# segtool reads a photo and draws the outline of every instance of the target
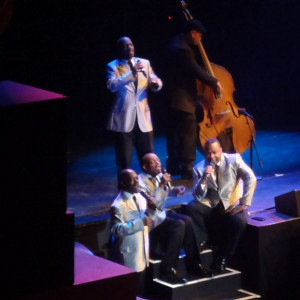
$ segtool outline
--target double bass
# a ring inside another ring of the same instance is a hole
[[[255,127],[253,119],[246,111],[244,108],[240,108],[234,103],[233,95],[235,88],[231,74],[223,67],[210,62],[204,49],[201,39],[197,44],[197,45],[205,67],[206,71],[210,73],[213,77],[217,78],[223,88],[222,94],[217,99],[213,90],[210,86],[203,84],[200,80],[196,80],[197,90],[197,97],[203,109],[203,118],[199,124],[199,131],[200,151],[202,152],[205,142],[209,138],[218,138],[224,151],[242,153],[251,147],[252,142],[255,136]],[[185,1],[181,1],[183,12],[187,20],[193,19],[193,18],[188,9]]]

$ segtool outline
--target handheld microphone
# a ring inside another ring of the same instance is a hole
[[[170,182],[166,182],[168,183],[166,184],[169,189],[171,189],[171,183]],[[165,168],[162,168],[162,174],[165,174],[167,172]]]
[[[158,209],[158,208],[155,203],[150,202],[151,196],[146,192],[140,189],[139,192],[146,200],[148,205],[150,208],[156,210],[154,209]]]
[[[215,165],[213,162],[214,161],[209,161],[211,162],[207,165],[210,166],[211,166],[214,170],[216,166]],[[210,177],[211,174],[206,172],[202,175],[206,176],[204,178],[206,179]]]
[[[143,75],[147,78],[147,75],[144,67],[143,69],[142,67],[141,71]],[[137,63],[141,63],[141,61],[139,60],[137,60]]]

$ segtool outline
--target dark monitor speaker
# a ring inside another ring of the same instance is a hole
[[[276,211],[293,217],[299,217],[300,215],[300,190],[294,190],[275,197],[275,203]]]

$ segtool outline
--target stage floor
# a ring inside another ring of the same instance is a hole
[[[113,146],[101,146],[101,141],[99,141],[99,146],[87,147],[82,150],[82,144],[79,152],[74,145],[69,149],[70,154],[68,166],[67,179],[67,209],[75,214],[75,225],[93,222],[108,218],[108,214],[110,206],[117,194],[117,173],[115,163],[115,159]],[[252,168],[259,179],[258,181],[252,205],[249,209],[250,217],[264,211],[275,207],[274,197],[290,191],[300,189],[300,160],[298,152],[300,148],[300,133],[296,132],[258,131],[256,134],[256,148],[252,147]],[[182,184],[186,186],[186,194],[180,197],[170,197],[167,201],[167,205],[174,205],[187,202],[192,200],[191,191],[191,183],[180,179],[176,177],[172,177],[172,185]],[[166,153],[166,140],[164,136],[154,138],[154,146],[155,152],[160,158],[163,165],[165,165]],[[141,171],[134,152],[132,163],[132,168],[138,173]],[[242,154],[245,161],[251,166],[250,149]],[[203,156],[197,151],[197,162],[203,159]]]

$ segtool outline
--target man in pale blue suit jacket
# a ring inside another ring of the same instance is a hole
[[[197,226],[199,242],[201,243],[209,241],[214,245],[214,259],[212,267],[218,271],[224,271],[228,263],[228,259],[233,255],[247,222],[244,212],[251,204],[256,185],[256,178],[252,170],[243,160],[239,153],[231,154],[223,153],[219,142],[216,138],[211,138],[206,141],[204,148],[206,159],[197,164],[194,168],[194,184],[193,192],[194,200],[185,207],[187,214],[191,216]]]
[[[171,186],[171,176],[162,169],[160,160],[156,154],[152,153],[148,153],[143,158],[143,172],[138,175],[139,179],[139,186],[140,192],[147,199],[149,207],[148,214],[153,221],[150,233],[150,248],[153,252],[158,240],[164,251],[164,255],[162,255],[162,262],[160,266],[160,279],[174,284],[179,283],[184,283],[189,279],[193,280],[197,277],[210,277],[211,273],[202,266],[200,254],[193,228],[193,223],[191,218],[187,216],[172,210],[166,209],[165,204],[170,191],[174,195],[179,196],[183,194],[185,190],[185,186]],[[185,263],[187,278],[182,277],[177,273],[176,268],[178,264],[181,248],[185,249]]]
[[[162,87],[162,82],[154,72],[148,60],[140,58],[134,56],[135,50],[133,43],[129,37],[121,37],[117,42],[118,58],[107,64],[106,74],[107,80],[107,88],[114,93],[114,103],[108,120],[107,129],[113,132],[114,141],[118,173],[122,170],[130,167],[133,145],[136,148],[139,161],[147,153],[153,152],[153,129],[148,101],[147,90],[149,88],[154,91],[159,91]]]
[[[111,206],[111,231],[114,237],[111,250],[111,259],[119,263],[135,270],[138,272],[138,294],[141,295],[143,294],[145,270],[149,259],[148,254],[149,245],[148,238],[148,232],[149,228],[152,224],[152,219],[146,215],[147,205],[145,198],[138,192],[139,186],[138,176],[132,169],[125,169],[120,172],[119,177],[119,188],[120,192],[114,201]]]

